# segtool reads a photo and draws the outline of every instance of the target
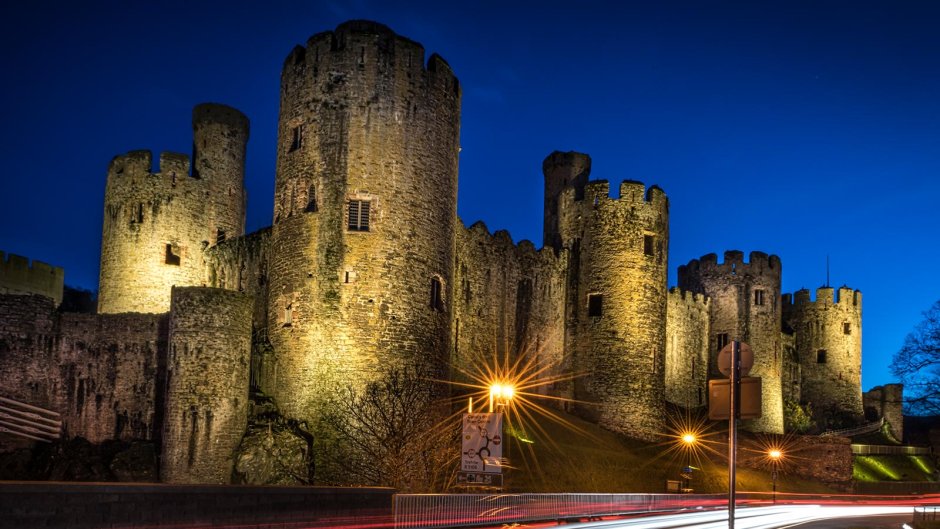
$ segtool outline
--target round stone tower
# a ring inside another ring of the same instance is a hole
[[[423,47],[374,22],[355,21],[342,24],[335,31],[317,34],[289,54],[283,66],[268,310],[269,334],[276,362],[272,393],[286,416],[312,420],[321,401],[338,387],[362,384],[397,366],[414,366],[432,377],[444,377],[452,315],[451,296],[454,259],[461,92],[458,81],[445,61],[435,54],[425,63]]]
[[[170,318],[164,429],[161,463],[161,481],[168,483],[202,483],[227,484],[231,482],[235,452],[247,426],[249,373],[252,327],[252,297],[241,293],[213,288],[188,287],[172,289],[172,309]]]
[[[704,294],[711,298],[710,318],[709,359],[710,378],[725,378],[717,370],[717,354],[729,341],[738,340],[748,343],[754,353],[754,364],[749,376],[762,377],[762,418],[751,420],[748,428],[754,431],[783,433],[782,354],[781,263],[779,257],[759,252],[751,252],[749,262],[744,262],[742,251],[725,251],[723,264],[718,264],[716,254],[709,254],[678,268],[678,284],[681,289]]]
[[[203,103],[193,109],[193,176],[208,181],[212,191],[207,198],[208,206],[212,211],[211,243],[215,244],[225,239],[244,235],[245,226],[246,194],[244,187],[245,165],[249,127],[248,119],[240,112],[228,106],[212,103]]]
[[[103,313],[139,312],[144,313],[162,313],[170,310],[170,291],[173,286],[199,286],[205,282],[204,248],[217,242],[220,232],[229,237],[244,234],[245,193],[243,184],[245,151],[248,134],[248,119],[236,110],[217,104],[204,104],[194,108],[193,117],[196,168],[191,176],[189,156],[173,153],[161,152],[158,170],[153,171],[151,151],[135,151],[114,158],[109,167],[105,197],[98,310]]]
[[[558,231],[558,200],[562,190],[569,186],[574,187],[577,200],[583,198],[584,188],[588,181],[591,169],[591,159],[589,155],[572,151],[566,152],[555,151],[543,160],[543,172],[545,184],[544,199],[543,246],[554,248],[557,252],[562,245]]]
[[[659,187],[646,188],[639,182],[625,181],[620,185],[619,198],[610,198],[608,181],[582,182],[577,177],[557,197],[557,232],[561,245],[570,251],[565,347],[573,359],[573,371],[587,374],[575,380],[575,399],[588,404],[576,404],[575,412],[607,428],[636,438],[656,440],[663,430],[665,380],[664,376],[667,291],[668,199]],[[557,165],[546,159],[546,180],[558,177]],[[583,162],[588,157],[569,153],[563,156]],[[570,174],[584,174],[581,170]]]
[[[789,294],[783,297],[784,319],[794,331],[797,351],[800,361],[802,376],[801,401],[811,403],[818,424],[823,427],[843,428],[861,422],[863,418],[863,403],[861,385],[861,335],[862,297],[860,291],[843,286],[836,291],[828,286],[817,289],[815,301],[811,301],[809,291],[805,289],[796,292],[791,299]]]

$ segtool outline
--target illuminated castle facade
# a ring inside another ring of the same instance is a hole
[[[611,430],[650,441],[663,431],[667,401],[691,407],[704,405],[717,351],[730,339],[747,340],[757,354],[754,375],[763,377],[764,415],[752,428],[783,432],[783,398],[806,399],[860,419],[861,294],[850,289],[820,289],[814,302],[804,290],[792,297],[781,294],[781,259],[754,252],[747,263],[740,252],[727,252],[721,265],[713,254],[680,267],[680,289],[667,289],[669,202],[661,188],[624,180],[612,194],[608,181],[589,181],[591,159],[585,154],[556,152],[545,158],[544,248],[512,240],[506,231],[491,232],[480,222],[468,227],[456,216],[461,88],[449,65],[436,54],[425,60],[423,47],[376,23],[353,21],[314,36],[288,54],[282,69],[273,226],[246,235],[244,174],[249,122],[237,109],[204,103],[193,110],[193,156],[162,152],[156,168],[148,150],[119,155],[110,164],[106,187],[98,315],[53,314],[54,301],[38,296],[3,296],[18,311],[35,315],[9,344],[0,368],[22,374],[0,383],[5,394],[61,411],[67,432],[92,439],[161,439],[163,480],[173,482],[229,482],[233,457],[248,420],[250,388],[271,396],[283,416],[313,425],[327,398],[342,386],[375,380],[392,367],[412,367],[431,379],[462,380],[482,362],[525,357],[550,381],[538,391],[571,399],[570,410]],[[584,374],[565,382],[564,373]]]

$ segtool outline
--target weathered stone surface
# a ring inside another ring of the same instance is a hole
[[[129,444],[126,449],[116,453],[111,460],[109,468],[117,481],[124,482],[159,482],[159,475],[157,465],[157,453],[156,446],[151,442],[144,442],[136,441]]]
[[[707,401],[708,360],[710,300],[704,295],[682,291],[677,288],[671,288],[668,294],[667,309],[666,352],[665,356],[666,398],[668,402],[689,408],[706,405]]]
[[[6,255],[0,250],[0,294],[35,294],[52,298],[57,306],[63,301],[64,283],[64,270],[60,267],[52,266],[39,261],[30,262],[27,258],[12,254]]]
[[[313,439],[309,433],[305,432],[295,423],[278,418],[250,424],[248,429],[236,453],[233,483],[257,485],[307,485],[312,483],[314,474]]]

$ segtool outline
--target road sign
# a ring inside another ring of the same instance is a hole
[[[739,401],[740,405],[740,419],[749,419],[761,417],[762,400],[761,393],[761,377],[741,377]],[[728,420],[730,416],[730,379],[715,379],[709,381],[709,420]]]
[[[502,413],[464,413],[463,417],[461,471],[472,473],[500,473],[502,468]]]
[[[503,477],[501,474],[493,473],[484,473],[458,472],[457,479],[457,483],[460,485],[475,486],[481,486],[502,487],[503,483]]]
[[[739,355],[740,353],[740,373],[742,377],[746,377],[749,373],[753,365],[754,357],[751,349],[745,342],[739,342],[740,346]],[[717,359],[719,371],[726,376],[731,376],[731,364],[732,348],[735,342],[730,342],[724,347],[720,351]]]

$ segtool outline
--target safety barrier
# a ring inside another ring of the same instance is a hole
[[[455,494],[397,494],[394,499],[395,529],[420,528],[425,529],[451,527],[488,526],[519,522],[576,520],[635,513],[675,510],[685,508],[723,508],[727,503],[727,495],[655,494],[603,494],[578,493],[574,494]]]
[[[820,436],[835,436],[850,437],[856,435],[860,435],[873,432],[880,430],[884,423],[884,419],[883,417],[877,421],[857,427],[835,430],[828,430],[820,434]]]

